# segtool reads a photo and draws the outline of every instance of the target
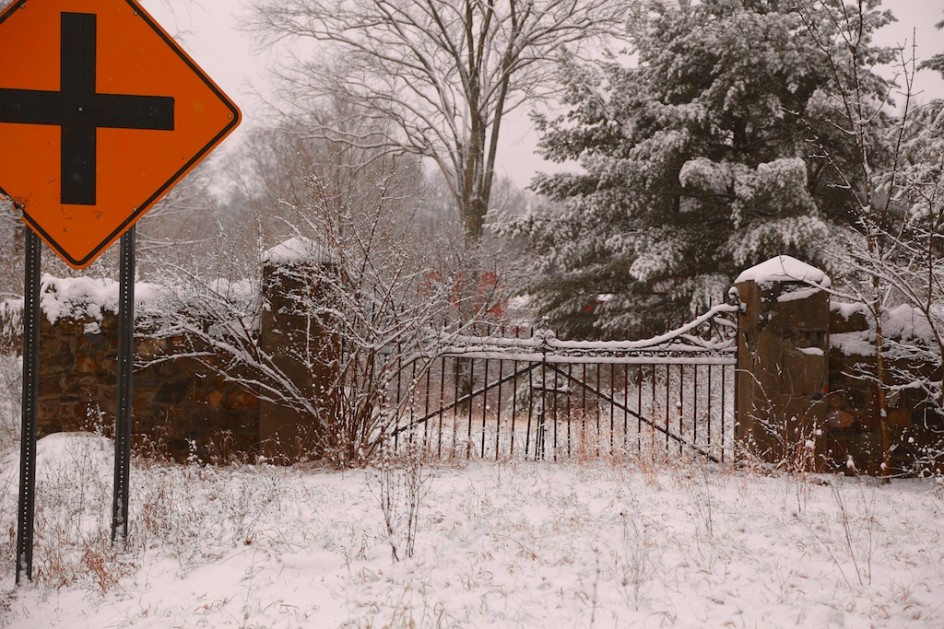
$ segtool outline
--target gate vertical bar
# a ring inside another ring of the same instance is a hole
[[[453,360],[453,397],[452,420],[452,456],[459,456],[458,442],[459,418],[459,408],[461,369],[461,358],[455,357]]]
[[[502,392],[504,375],[503,374],[503,360],[499,358],[499,372],[498,381],[499,383],[497,393],[496,411],[495,424],[496,422],[495,451],[496,462],[499,458],[501,426],[502,406]],[[502,336],[504,332],[504,328],[502,328]]]
[[[518,400],[517,396],[518,384],[518,378],[516,377],[511,380],[512,388],[511,423],[510,430],[510,446],[509,457],[514,458],[515,433],[516,427],[516,417],[518,410]],[[517,375],[518,371],[519,362],[516,358],[512,363],[512,373]],[[520,333],[520,329],[515,326],[515,340],[519,339]]]
[[[587,431],[587,387],[581,387],[581,391],[582,395],[581,400],[581,437],[583,441],[584,447],[589,448],[589,437]],[[587,367],[586,363],[581,363],[581,382],[587,382]]]
[[[111,540],[113,544],[119,535],[125,541],[128,535],[128,516],[130,473],[130,449],[131,431],[133,346],[134,328],[135,240],[136,229],[132,226],[120,239],[119,299],[119,323],[117,390],[118,396],[116,418],[115,460]]]
[[[440,380],[439,408],[438,417],[437,453],[437,458],[442,460],[442,441],[443,429],[444,409],[445,389],[446,367],[446,359],[444,355],[441,359]]]
[[[595,452],[595,456],[599,457],[601,452],[601,409],[599,398],[595,402],[595,415],[596,419],[595,424],[596,428],[595,441],[596,445]],[[594,371],[596,372],[596,390],[601,392],[601,377],[600,373],[603,365],[597,365]]]
[[[628,365],[623,365],[623,372],[624,376],[623,381],[623,390],[624,394],[623,399],[623,455],[625,456],[628,451],[628,419],[629,397],[629,369]]]
[[[546,401],[547,381],[546,377],[547,371],[545,367],[546,363],[546,353],[542,353],[541,382],[541,398],[540,405],[537,416],[537,424],[535,438],[535,458],[543,460],[545,456],[546,418],[547,408]]]
[[[474,442],[472,436],[472,426],[474,410],[474,398],[473,394],[474,390],[475,359],[470,357],[469,362],[469,379],[467,387],[468,405],[467,423],[466,458],[471,458],[472,451],[474,447]],[[465,389],[465,383],[463,385]]]
[[[736,460],[736,456],[738,423],[741,419],[738,415],[739,411],[739,384],[738,369],[740,354],[741,326],[742,314],[744,306],[738,301],[739,305],[735,320],[735,358],[732,377],[734,378],[733,386],[732,441],[731,445],[733,454],[731,463],[733,464]],[[720,459],[722,463],[725,461],[725,411],[723,403],[722,405],[722,432],[721,455]],[[724,379],[724,371],[722,371],[722,385],[726,382]]]
[[[637,451],[641,456],[642,438],[642,415],[643,411],[642,402],[642,390],[644,379],[644,377],[641,365],[637,367],[636,383],[637,385],[637,404],[636,408],[637,412]]]
[[[559,398],[558,385],[558,378],[556,373],[554,373],[552,383],[552,396],[553,414],[552,418],[553,424],[553,460],[557,461],[559,444],[558,439]]]
[[[710,453],[712,449],[712,410],[714,398],[713,396],[712,379],[713,366],[708,364],[707,385],[708,392],[707,399],[707,449]]]
[[[611,401],[609,404],[610,410],[610,456],[612,456],[614,452],[615,441],[614,440],[614,433],[615,409],[614,405]],[[610,362],[609,369],[610,392],[610,396],[614,401],[616,398],[615,392],[616,390],[614,380],[614,371],[615,365]]]
[[[684,364],[679,364],[679,398],[678,402],[679,428],[678,438],[684,438],[684,389],[685,381]],[[679,455],[684,454],[683,443],[680,439],[679,444]]]
[[[657,386],[656,381],[657,365],[653,365],[652,367],[650,407],[650,416],[652,421],[649,426],[650,440],[650,445],[652,448],[654,454],[657,438],[657,432],[655,426],[655,422],[658,421],[656,404],[657,396]]]
[[[725,460],[726,436],[726,425],[727,403],[726,399],[727,381],[727,365],[721,365],[721,378],[722,382],[721,399],[721,457],[722,464]],[[734,393],[735,399],[737,399],[737,373],[735,364],[735,380],[734,384],[735,388]],[[737,406],[735,401],[735,414]],[[737,419],[735,415],[735,421]]]
[[[566,399],[567,429],[567,450],[568,458],[572,456],[572,419],[571,394],[568,392]],[[568,363],[567,367],[568,371],[568,382],[572,382],[572,364]]]
[[[693,435],[693,443],[697,445],[698,441],[698,401],[699,397],[698,376],[699,365],[693,365],[694,376],[692,403],[693,407],[692,415]],[[705,449],[706,452],[710,453],[710,443]]]
[[[670,364],[664,364],[665,378],[665,404],[664,409],[665,415],[664,419],[665,433],[665,445],[666,455],[669,455],[671,442],[670,439],[671,428],[670,423],[671,415],[670,411],[671,403],[671,395],[670,382],[671,378],[670,373]]]
[[[487,412],[489,407],[487,400],[489,390],[488,373],[489,361],[487,358],[484,362],[482,402],[482,424],[481,447],[481,457],[484,461],[486,457],[486,443],[487,421]]]
[[[25,573],[27,580],[32,581],[32,572],[35,496],[37,398],[39,377],[39,341],[41,272],[41,240],[31,229],[24,227],[25,243],[23,361],[20,465],[15,583],[19,585]]]
[[[528,416],[526,428],[524,456],[526,461],[530,447],[530,441],[532,424],[532,420],[534,409],[534,395],[533,370],[528,370]]]

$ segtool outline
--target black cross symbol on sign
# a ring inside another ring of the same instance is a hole
[[[96,56],[97,16],[92,14],[62,12],[61,16],[60,91],[50,91],[0,88],[0,122],[61,126],[61,200],[63,204],[96,205],[96,182],[97,128],[111,128],[174,131],[174,97],[103,94],[96,93]]]

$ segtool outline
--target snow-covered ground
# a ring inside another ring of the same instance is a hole
[[[385,477],[377,470],[336,471],[248,466],[225,467],[175,466],[136,460],[132,478],[132,533],[123,551],[108,542],[111,498],[111,442],[96,435],[55,435],[41,440],[34,583],[14,588],[13,558],[17,480],[16,452],[6,454],[0,469],[0,512],[4,521],[0,582],[0,627],[195,627],[553,627],[944,627],[944,488],[934,481],[896,481],[883,487],[870,480],[839,477],[771,477],[696,464],[657,464],[609,460],[560,464],[475,462],[464,466],[426,465],[413,558],[404,557],[404,528],[397,518],[408,513],[403,490],[411,474],[394,470]],[[379,498],[389,497],[391,519],[401,560],[394,563]],[[384,494],[383,479],[400,494]]]

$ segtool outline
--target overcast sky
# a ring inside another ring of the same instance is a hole
[[[188,52],[240,107],[244,114],[244,129],[259,122],[260,115],[265,111],[257,92],[267,96],[270,90],[266,69],[278,61],[273,51],[258,51],[251,34],[238,29],[238,17],[248,12],[252,0],[139,0],[166,30],[179,39]],[[944,4],[939,0],[885,0],[883,6],[891,10],[900,20],[880,33],[881,44],[911,43],[913,35],[917,42],[919,59],[944,51],[944,31],[937,31],[933,26],[944,19]],[[522,112],[503,128],[503,142],[498,159],[500,174],[508,176],[521,186],[527,185],[536,170],[554,170],[554,165],[544,162],[533,153],[537,137],[530,132],[526,112]],[[919,99],[927,100],[932,97],[944,98],[944,80],[936,73],[924,71],[917,75],[916,90],[924,90]],[[238,130],[226,143],[239,142]]]

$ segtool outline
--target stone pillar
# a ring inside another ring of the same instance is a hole
[[[322,247],[306,239],[294,238],[266,252],[263,257],[263,281],[262,286],[264,303],[259,340],[260,349],[270,357],[278,370],[290,380],[315,412],[309,412],[278,399],[260,401],[259,436],[261,452],[271,459],[281,462],[291,462],[317,451],[324,424],[335,410],[336,404],[331,400],[330,385],[335,379],[338,367],[339,341],[314,312],[313,304],[327,297],[323,282],[327,273],[336,273],[337,263]]]
[[[737,384],[738,397],[735,438],[742,453],[755,455],[768,464],[789,466],[793,469],[821,469],[825,445],[822,428],[827,409],[824,397],[828,387],[829,295],[824,289],[830,285],[830,279],[821,271],[788,256],[779,256],[746,271],[737,278],[735,287],[742,306],[739,323]]]

